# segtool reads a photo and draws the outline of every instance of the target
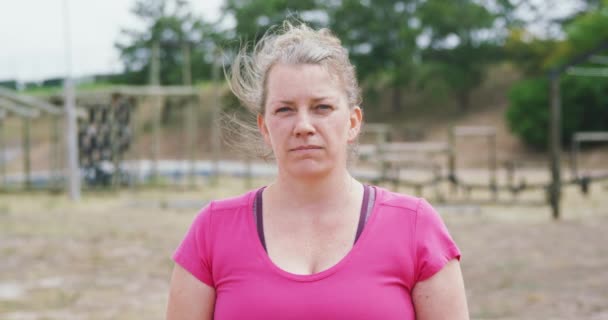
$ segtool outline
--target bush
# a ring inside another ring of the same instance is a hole
[[[587,77],[563,76],[560,83],[562,114],[561,132],[563,145],[569,145],[574,133],[580,131],[608,131],[608,79]],[[509,94],[510,106],[506,113],[507,123],[513,133],[517,134],[527,145],[544,150],[548,148],[548,133],[550,113],[550,97],[549,80],[544,78],[521,81],[513,86]]]

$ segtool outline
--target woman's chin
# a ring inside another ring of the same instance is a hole
[[[315,161],[309,160],[305,160],[290,165],[288,170],[291,176],[301,179],[321,178],[328,175],[331,171],[332,168],[326,164],[323,164]]]

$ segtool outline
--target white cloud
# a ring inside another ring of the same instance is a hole
[[[22,81],[37,81],[47,78],[64,76],[66,72],[66,56],[63,23],[63,0],[0,0],[0,53],[0,80],[16,79]],[[114,43],[118,39],[121,27],[138,28],[138,22],[129,11],[135,0],[69,0],[72,65],[72,73],[76,76],[117,71],[122,69]],[[216,19],[222,0],[196,0],[191,2],[196,11],[209,20]]]

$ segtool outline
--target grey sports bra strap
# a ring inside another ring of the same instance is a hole
[[[356,242],[363,231],[364,227],[368,220],[372,210],[375,199],[375,188],[364,184],[364,193],[357,230],[354,242]],[[254,222],[255,220],[258,235],[263,248],[267,251],[264,234],[263,225],[263,217],[262,194],[265,187],[259,189],[256,193],[253,206]]]

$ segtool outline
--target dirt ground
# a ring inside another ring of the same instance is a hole
[[[49,195],[44,193],[0,195],[0,319],[163,319],[171,267],[170,254],[179,242],[198,209],[211,199],[244,192],[245,187],[242,181],[224,179],[220,187],[200,186],[197,191],[168,190],[147,190],[86,194],[80,203],[71,203],[62,195]],[[513,204],[500,206],[479,205],[472,203],[446,204],[436,203],[436,207],[442,215],[463,253],[462,266],[472,319],[608,319],[608,185],[595,184],[587,198],[581,196],[577,189],[569,188],[565,191],[563,217],[560,221],[552,221],[548,207]]]

